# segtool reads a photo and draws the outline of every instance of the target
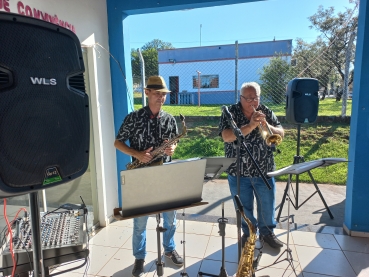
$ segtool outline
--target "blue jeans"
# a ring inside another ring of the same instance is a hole
[[[274,178],[268,179],[268,182],[272,188],[270,191],[265,184],[262,178],[258,177],[240,177],[240,199],[244,207],[244,212],[247,218],[252,222],[254,226],[258,228],[261,235],[266,235],[271,232],[276,227],[275,214],[275,182]],[[235,176],[228,175],[228,179],[230,190],[236,209],[237,207],[234,198],[237,193],[237,177]],[[245,235],[249,235],[248,226],[242,218],[242,230]],[[254,194],[257,201],[257,219],[255,218],[253,213],[254,203]]]
[[[143,217],[134,218],[133,237],[132,239],[133,253],[136,259],[145,259],[146,253],[146,227],[148,219],[148,216],[141,216]],[[176,211],[171,211],[162,213],[164,222],[163,226],[166,230],[163,234],[163,244],[165,252],[172,252],[175,248],[174,235],[176,228]]]

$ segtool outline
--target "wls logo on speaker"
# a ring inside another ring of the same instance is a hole
[[[56,79],[52,78],[51,79],[35,77],[30,77],[31,81],[33,85],[55,85],[57,84]]]
[[[57,182],[62,180],[62,179],[56,167],[49,167],[51,168],[47,168],[45,172],[45,178],[43,182],[43,185],[45,185]]]

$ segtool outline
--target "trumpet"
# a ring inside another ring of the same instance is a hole
[[[273,133],[270,129],[267,123],[265,124],[266,128],[265,129],[263,125],[260,121],[258,127],[261,136],[265,141],[268,146],[274,147],[279,145],[282,141],[282,137],[278,134],[273,134]],[[255,113],[256,111],[256,110],[254,106],[252,106],[254,110]]]

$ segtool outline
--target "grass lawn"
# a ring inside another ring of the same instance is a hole
[[[162,109],[173,115],[177,117],[180,113],[186,116],[220,116],[221,112],[221,105],[204,105],[200,106],[184,105],[164,105]],[[318,116],[340,116],[342,108],[342,101],[336,102],[335,98],[328,98],[319,101],[319,107]],[[274,111],[277,116],[286,116],[285,105],[267,105]],[[350,98],[347,102],[346,115],[349,116],[351,115],[351,107],[352,101]],[[143,106],[139,104],[134,104],[135,109],[139,109]]]
[[[309,161],[321,158],[333,157],[342,158],[348,158],[349,124],[341,124],[333,123],[335,124],[305,125],[301,125],[300,144],[300,156],[304,157],[305,161]],[[178,159],[184,159],[196,157],[201,157],[224,156],[224,148],[223,143],[218,134],[218,120],[208,120],[198,121],[189,121],[186,123],[188,132],[186,137],[181,140],[177,148],[173,158]],[[295,155],[297,155],[297,127],[294,125],[284,125],[285,131],[285,138],[279,147],[280,153],[275,153],[275,158],[277,169],[293,164]],[[347,163],[340,163],[335,165],[324,168],[318,168],[311,171],[314,178],[317,183],[322,183],[342,185],[346,185],[347,171]],[[300,182],[312,183],[312,181],[306,172],[299,177]],[[287,175],[276,178],[280,181],[286,181],[288,176]],[[225,179],[226,175],[223,173],[221,177]],[[183,128],[179,125],[180,130]]]
[[[223,143],[218,134],[218,118],[221,114],[221,105],[204,105],[200,106],[180,105],[164,105],[163,109],[172,115],[177,116],[181,113],[187,118],[186,122],[188,133],[186,137],[182,139],[178,146],[173,158],[178,159],[184,159],[196,157],[201,157],[224,156],[224,148]],[[348,147],[350,127],[349,124],[341,123],[328,123],[326,124],[301,125],[300,150],[300,156],[304,157],[305,161],[309,161],[317,159],[330,157],[343,158],[348,158]],[[293,164],[294,158],[297,154],[297,125],[282,124],[285,130],[285,137],[282,143],[278,148],[281,152],[275,154],[275,158],[277,169]],[[341,185],[345,185],[347,176],[347,163],[340,163],[335,165],[324,168],[318,168],[311,171],[314,178],[317,183],[325,183]],[[318,116],[341,116],[342,101],[336,102],[335,98],[327,98],[319,102],[319,109]],[[275,112],[277,116],[286,116],[284,104],[276,106],[268,105]],[[306,173],[299,175],[300,182],[312,183],[310,176]],[[346,115],[351,116],[351,98],[347,102]],[[189,116],[204,116],[204,120],[194,120]],[[137,103],[139,99],[135,97],[135,109],[139,109],[141,105]],[[282,181],[286,181],[288,176],[279,176],[277,180]],[[221,177],[225,178],[227,174],[223,173]],[[179,129],[182,129],[181,123],[179,122]]]

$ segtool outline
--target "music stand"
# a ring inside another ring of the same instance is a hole
[[[212,180],[219,177],[235,160],[235,158],[215,157],[203,157],[200,159],[206,159],[206,166],[204,179],[207,181]],[[222,237],[222,265],[219,276],[227,276],[225,269],[224,263],[225,252],[224,248],[225,225],[228,221],[228,219],[224,218],[224,202],[222,202],[222,218],[218,219],[220,232],[219,232]],[[183,252],[184,262],[183,271],[180,276],[190,276],[186,273],[185,252],[185,215],[183,209]],[[215,275],[199,272],[199,275],[215,276]]]
[[[230,165],[234,162],[235,162],[236,158],[216,157],[204,157],[200,159],[206,159],[206,165],[205,174],[204,178],[207,180],[210,180],[218,178],[223,172],[227,170]]]
[[[270,177],[274,177],[286,174],[289,174],[287,185],[288,190],[290,189],[291,176],[294,174],[301,174],[312,169],[319,167],[324,167],[332,165],[341,162],[347,162],[347,160],[343,158],[324,158],[320,159],[291,165],[275,171],[273,172],[269,172],[266,174]],[[261,268],[255,271],[259,271],[276,264],[285,261],[287,261],[289,264],[286,271],[290,265],[296,276],[297,276],[293,263],[292,252],[289,247],[290,225],[289,219],[290,215],[290,205],[291,201],[289,198],[290,192],[288,191],[287,196],[288,194],[287,202],[288,200],[287,231],[287,243],[286,248],[278,257],[273,263],[267,266]],[[287,254],[286,258],[280,259],[285,252]]]
[[[234,162],[236,158],[216,157],[205,157],[201,159],[206,159],[206,164],[205,177],[204,175],[205,180],[210,180],[214,179],[218,177]],[[197,273],[201,276],[224,277],[228,276],[226,272],[225,265],[225,232],[226,224],[228,223],[228,219],[224,217],[224,202],[222,202],[222,217],[218,219],[219,233],[222,238],[222,263],[219,275],[201,272]]]
[[[164,264],[161,257],[161,249],[160,232],[166,232],[164,228],[160,226],[160,213],[170,211],[194,207],[200,205],[209,204],[206,202],[200,202],[201,200],[203,181],[205,172],[206,160],[196,159],[188,159],[190,160],[179,161],[168,163],[160,166],[156,166],[134,169],[121,172],[122,194],[122,199],[129,202],[126,206],[123,200],[122,208],[114,209],[114,217],[119,220],[123,220],[147,215],[156,214],[157,224],[156,233],[157,231],[157,243],[158,259],[156,263],[157,267],[157,276],[164,276]],[[183,188],[183,180],[188,181],[192,180],[194,182]],[[135,189],[135,193],[131,192]],[[191,172],[190,177],[188,172]]]
[[[289,191],[288,186],[292,184],[287,183],[285,188],[284,193],[277,217],[277,219],[278,223],[283,209],[284,204],[287,194],[288,194],[291,203],[295,209],[296,210],[297,210],[303,205],[313,196],[317,193],[318,193],[331,219],[335,218],[334,217],[327,204],[326,203],[324,198],[310,170],[307,170],[307,172],[314,185],[315,189],[316,189],[314,193],[313,193],[303,202],[299,205],[299,174],[296,174],[296,195],[292,187],[292,191],[295,197],[294,204],[291,199],[291,195],[287,192]],[[300,155],[300,134],[301,124],[298,124],[297,135],[297,152],[295,156],[294,155],[294,160],[293,164],[297,164],[299,163],[306,162],[305,161],[304,157]]]

